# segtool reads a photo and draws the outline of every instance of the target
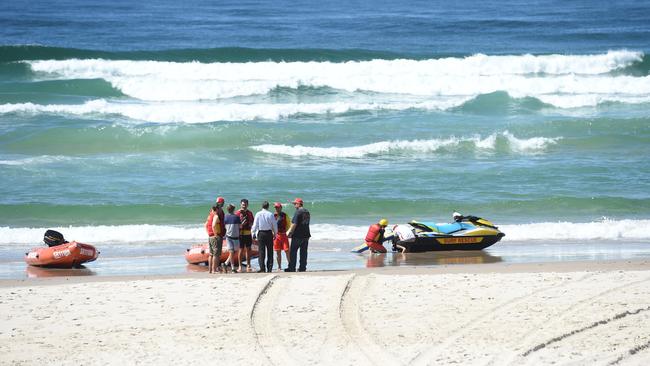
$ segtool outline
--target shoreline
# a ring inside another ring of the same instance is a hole
[[[60,276],[14,279],[0,279],[0,288],[16,286],[53,285],[74,283],[136,281],[147,280],[192,279],[201,279],[227,277],[239,278],[250,277],[259,277],[268,275],[291,276],[330,276],[354,274],[359,275],[377,274],[394,275],[433,275],[456,274],[517,273],[559,273],[597,271],[614,271],[618,270],[633,271],[639,271],[650,270],[650,259],[637,259],[633,260],[568,261],[564,262],[537,262],[515,263],[504,262],[473,264],[448,264],[424,267],[412,266],[393,266],[351,269],[347,270],[317,270],[300,273],[286,273],[282,272],[264,273],[247,273],[210,275],[206,272],[194,272],[174,274],[146,275],[83,275]]]

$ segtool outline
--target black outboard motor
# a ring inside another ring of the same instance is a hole
[[[50,247],[63,244],[66,243],[63,234],[54,230],[47,230],[44,235],[44,237],[43,242]]]

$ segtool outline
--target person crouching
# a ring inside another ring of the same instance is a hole
[[[388,219],[381,219],[379,222],[370,226],[367,234],[365,240],[366,244],[369,248],[372,253],[385,253],[387,252],[386,248],[382,244],[384,240],[384,235],[385,229],[388,224]]]

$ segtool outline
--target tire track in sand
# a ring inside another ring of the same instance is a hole
[[[289,357],[281,341],[278,340],[277,334],[273,333],[272,327],[271,310],[277,299],[284,285],[279,286],[274,285],[282,280],[277,275],[273,275],[269,279],[266,284],[260,291],[251,309],[250,316],[250,325],[253,332],[256,344],[255,348],[259,349],[266,359],[271,365],[280,365],[293,364],[293,362]]]
[[[640,352],[643,351],[650,349],[650,341],[647,342],[641,345],[634,347],[626,352],[615,360],[609,363],[608,365],[616,365],[620,363],[622,361],[630,357],[635,355]]]
[[[534,347],[529,349],[522,354],[522,357],[526,357],[531,354],[540,350],[554,343],[560,342],[565,339],[575,335],[595,328],[599,326],[606,325],[610,323],[624,318],[631,315],[636,315],[642,312],[646,311],[650,311],[650,306],[645,308],[641,308],[631,311],[626,311],[622,313],[617,314],[612,317],[594,322],[587,326],[569,331],[564,333],[545,342],[539,344]]]
[[[459,343],[458,340],[464,335],[472,331],[477,325],[486,321],[486,319],[492,319],[497,318],[498,314],[506,312],[526,300],[533,297],[548,291],[557,290],[565,287],[574,282],[570,279],[564,279],[561,285],[550,285],[546,287],[539,288],[529,293],[506,301],[496,305],[491,308],[467,321],[459,326],[447,336],[444,342],[436,346],[425,349],[416,354],[408,363],[408,365],[427,365],[434,355],[441,355],[450,347]],[[582,281],[595,275],[594,273],[587,273],[577,281]]]
[[[375,343],[370,337],[362,322],[360,310],[360,303],[361,295],[370,285],[370,276],[362,276],[353,275],[348,281],[341,295],[339,303],[339,311],[340,319],[346,334],[352,344],[356,344],[358,349],[365,357],[371,365],[381,365],[385,364],[392,365],[399,365],[404,364]]]
[[[646,308],[641,308],[631,311],[628,310],[614,315],[608,318],[595,321],[590,324],[580,328],[570,330],[549,339],[546,342],[538,343],[527,342],[530,344],[525,351],[513,359],[500,361],[493,358],[488,365],[499,364],[503,364],[518,365],[524,363],[524,359],[533,353],[541,350],[547,346],[555,343],[560,342],[569,337],[588,331],[597,327],[606,325],[614,321],[620,320],[630,315],[635,315],[650,310],[650,305]],[[566,323],[566,319],[570,318],[586,306],[593,303],[599,298],[636,285],[647,283],[650,279],[648,278],[609,288],[594,295],[574,303],[561,312],[562,315],[550,322],[545,323],[542,328],[536,328],[526,334],[522,339],[522,343],[532,338],[543,329],[547,329],[560,328],[562,324]]]

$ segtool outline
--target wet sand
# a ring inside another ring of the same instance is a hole
[[[388,267],[326,272],[218,275],[196,272],[170,276],[85,276],[0,280],[0,364],[104,364],[226,362],[233,364],[318,364],[369,365],[378,364],[415,365],[438,364],[611,364],[634,365],[647,364],[650,354],[650,260],[543,263],[498,263],[418,267]]]
[[[614,242],[608,241],[584,243],[578,242],[532,242],[500,243],[483,251],[463,251],[412,253],[404,255],[397,253],[370,256],[366,253],[358,254],[349,252],[353,244],[329,243],[316,243],[310,249],[308,269],[312,271],[355,270],[366,268],[391,267],[407,268],[412,267],[436,267],[448,265],[460,265],[502,263],[509,264],[546,262],[551,263],[607,261],[621,261],[650,259],[650,242]],[[171,244],[167,246],[151,243],[151,245],[138,245],[133,248],[127,245],[100,247],[101,254],[97,261],[87,264],[83,270],[70,272],[44,269],[28,266],[23,261],[24,250],[17,248],[6,248],[3,253],[0,247],[0,279],[14,279],[68,275],[109,277],[126,275],[131,276],[149,276],[170,275],[174,276],[204,271],[205,267],[188,265],[183,256],[187,246],[182,244]],[[253,266],[258,267],[257,259],[253,259]],[[283,266],[287,265],[283,257]]]

